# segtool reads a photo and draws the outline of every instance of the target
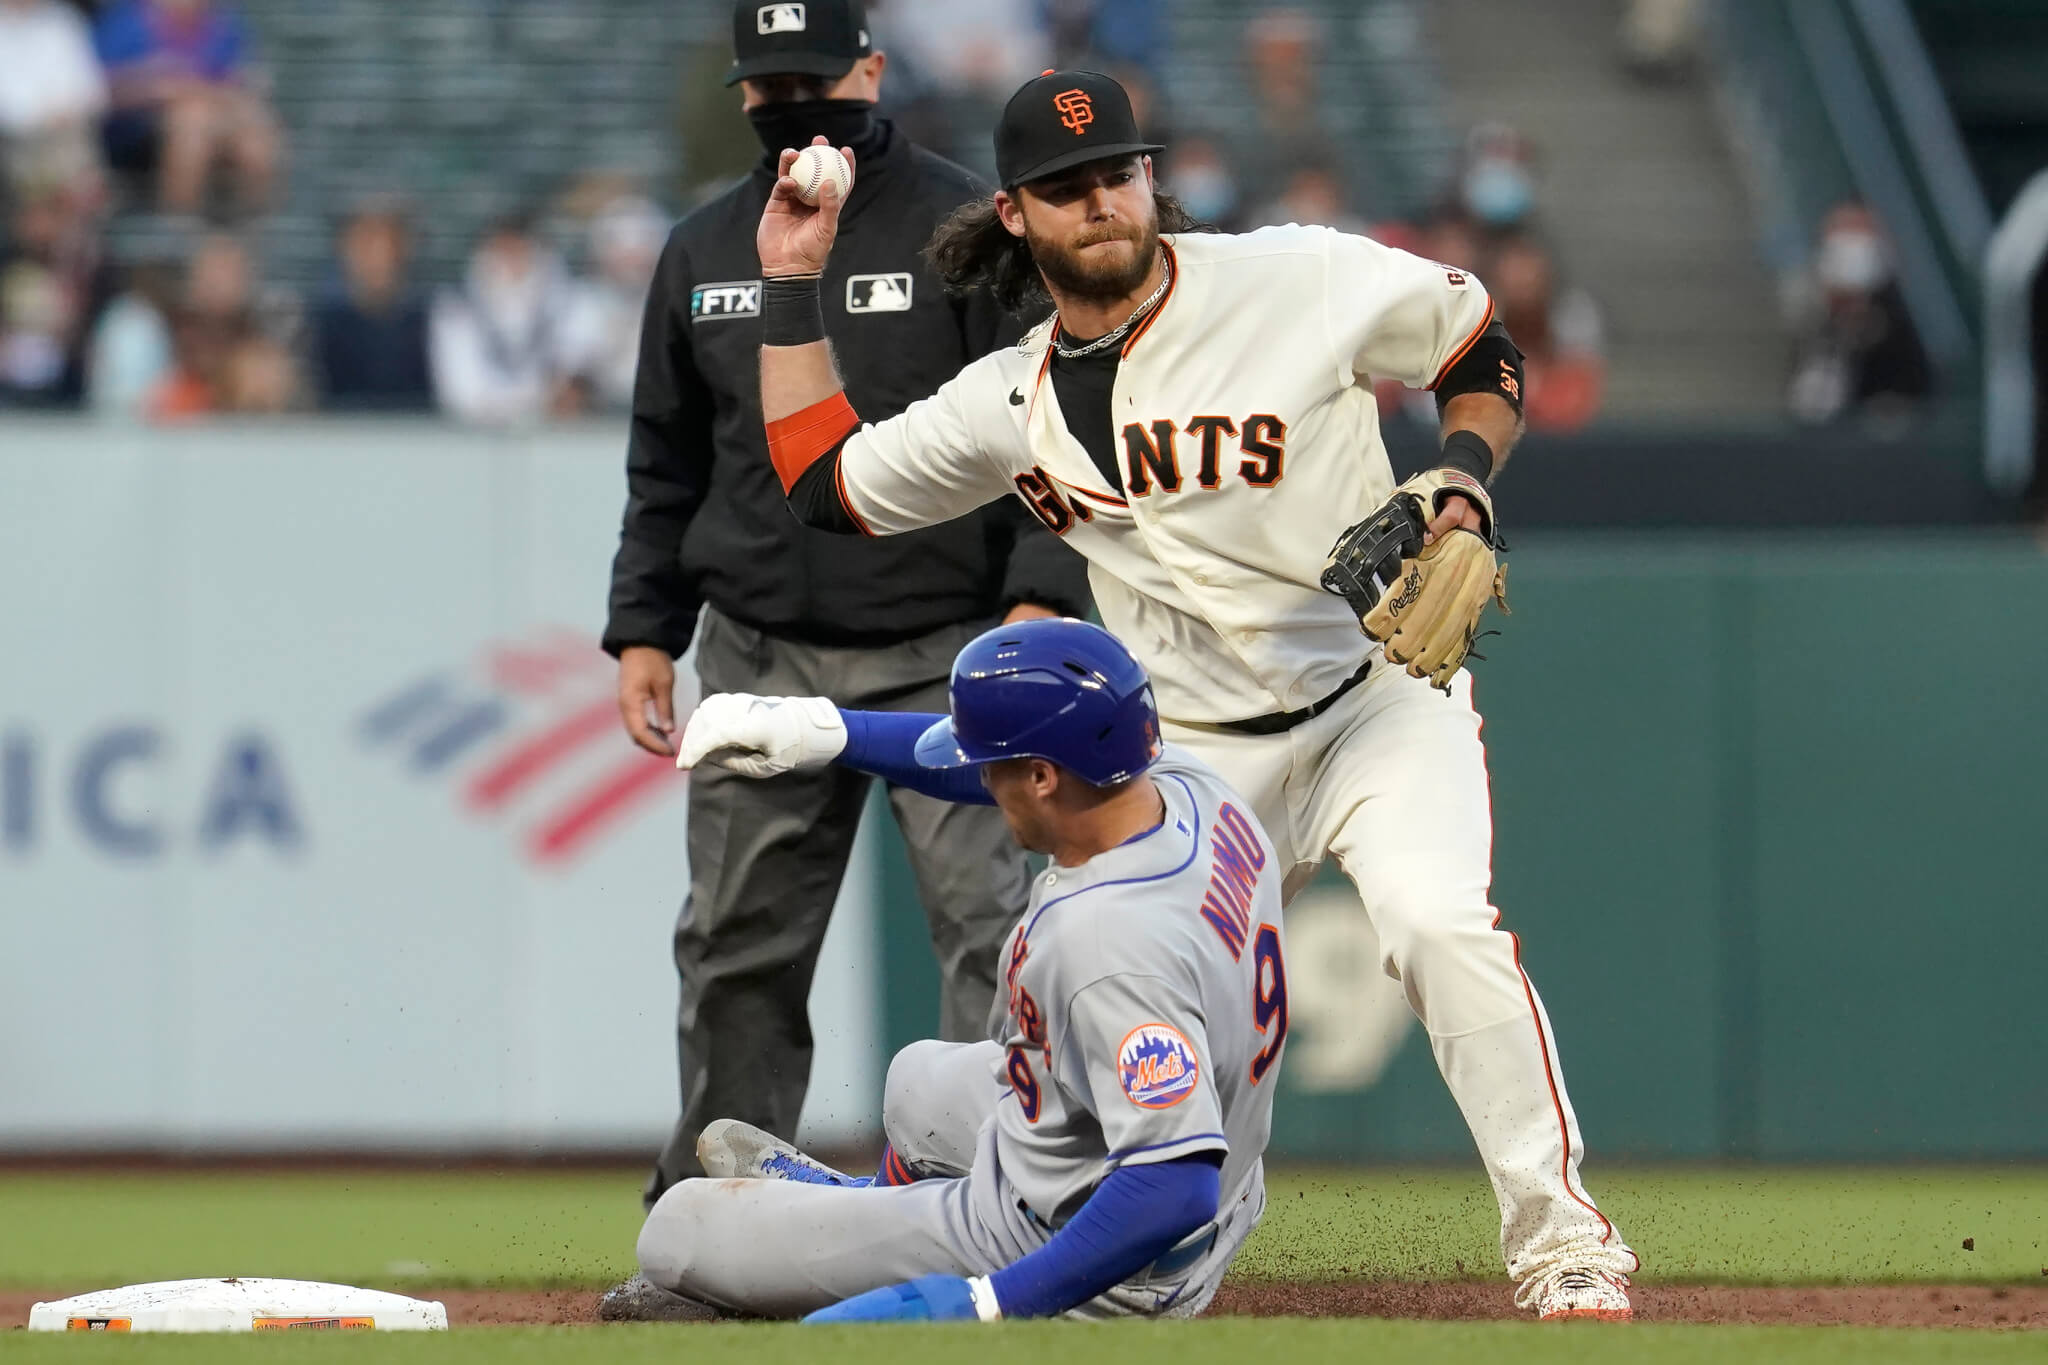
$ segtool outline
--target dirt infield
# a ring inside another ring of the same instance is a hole
[[[1926,1327],[1935,1326],[2048,1330],[2048,1286],[1981,1287],[1972,1286],[1767,1287],[1647,1285],[1634,1290],[1638,1320],[1654,1322]],[[1518,1316],[1505,1284],[1465,1282],[1377,1282],[1230,1284],[1220,1293],[1211,1313],[1250,1316],[1364,1317],[1456,1321],[1504,1319]],[[432,1289],[402,1287],[399,1292],[444,1302],[455,1326],[596,1324],[597,1292],[576,1290]],[[32,1303],[83,1291],[74,1289],[44,1292],[0,1290],[0,1326],[24,1328]]]

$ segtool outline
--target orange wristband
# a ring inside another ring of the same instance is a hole
[[[860,426],[859,418],[842,390],[793,414],[766,423],[767,444],[771,461],[787,494],[810,466],[836,447]]]

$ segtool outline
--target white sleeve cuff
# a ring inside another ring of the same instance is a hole
[[[979,1320],[983,1322],[999,1322],[1003,1316],[990,1276],[970,1277],[967,1282]]]

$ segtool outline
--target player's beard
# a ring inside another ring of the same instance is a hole
[[[1026,239],[1033,261],[1051,291],[1057,296],[1093,303],[1109,303],[1132,296],[1145,283],[1159,257],[1160,245],[1155,216],[1142,223],[1115,221],[1093,226],[1071,241],[1062,243],[1034,232],[1027,216],[1025,221]],[[1117,253],[1098,253],[1101,259],[1085,254],[1086,248],[1108,241],[1129,241],[1137,248],[1122,260]]]

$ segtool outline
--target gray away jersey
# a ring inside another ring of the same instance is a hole
[[[997,1072],[996,1147],[1002,1173],[1039,1218],[1058,1226],[1117,1165],[1170,1160],[1208,1150],[1222,1151],[1222,1207],[1262,1189],[1262,1167],[1288,1019],[1280,893],[1284,870],[1248,807],[1211,768],[1171,744],[1150,772],[1165,801],[1161,826],[1076,868],[1052,867],[1035,879],[1030,905],[1004,954],[1008,1010],[995,1040],[1005,1048]]]

